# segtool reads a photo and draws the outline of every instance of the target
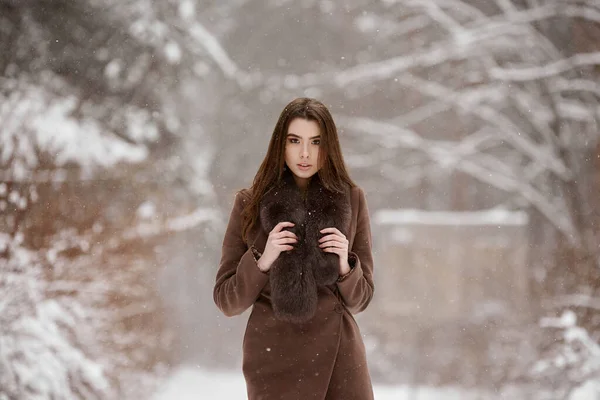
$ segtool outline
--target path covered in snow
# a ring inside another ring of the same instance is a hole
[[[246,399],[246,389],[242,374],[236,374],[232,372],[208,371],[203,369],[190,367],[183,367],[175,372],[164,388],[159,392],[153,400],[199,400],[203,399],[236,400]],[[468,400],[464,393],[457,390],[440,390],[424,388],[414,391],[404,386],[391,387],[383,386],[375,386],[375,400]]]

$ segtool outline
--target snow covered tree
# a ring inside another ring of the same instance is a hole
[[[105,2],[38,1],[16,2],[5,0],[0,1],[0,48],[0,176],[0,377],[0,399],[147,398],[171,359],[173,333],[165,325],[164,306],[158,294],[157,270],[170,256],[161,249],[169,234],[216,221],[213,212],[197,205],[198,185],[194,171],[182,179],[185,168],[176,152],[180,145],[176,133],[180,124],[167,95],[180,73],[177,47],[160,34],[160,21],[141,18],[155,9],[137,1],[126,8],[138,18],[126,20]]]

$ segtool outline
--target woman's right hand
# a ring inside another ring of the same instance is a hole
[[[272,230],[269,234],[262,256],[259,258],[257,264],[259,269],[263,272],[268,272],[270,269],[272,264],[279,256],[282,251],[288,251],[293,249],[292,243],[296,243],[298,239],[296,235],[293,232],[283,229],[287,227],[292,227],[296,224],[289,222],[279,222]]]

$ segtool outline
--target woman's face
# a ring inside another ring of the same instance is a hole
[[[301,188],[305,188],[309,180],[320,169],[319,160],[320,134],[319,124],[316,121],[299,118],[294,118],[290,123],[288,129],[285,148],[285,163],[294,175],[296,182]]]

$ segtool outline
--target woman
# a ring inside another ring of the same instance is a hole
[[[374,398],[361,334],[352,314],[363,311],[371,301],[374,289],[370,221],[364,192],[351,181],[344,163],[335,124],[327,108],[319,100],[300,98],[288,104],[282,112],[272,134],[267,153],[254,179],[252,187],[237,193],[223,242],[222,255],[214,289],[214,301],[226,316],[238,315],[252,306],[243,342],[243,368],[249,400],[293,399],[321,399],[366,400]]]

